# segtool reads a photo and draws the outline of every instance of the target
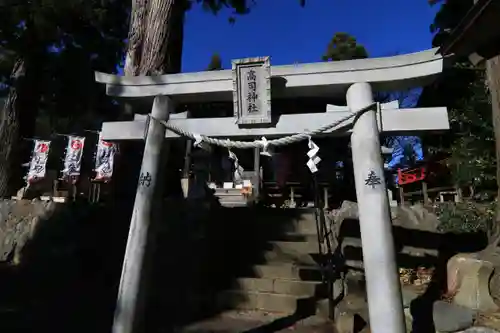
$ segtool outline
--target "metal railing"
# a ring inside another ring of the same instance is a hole
[[[319,259],[320,271],[321,269],[322,282],[326,288],[328,300],[328,314],[330,319],[335,319],[335,308],[334,283],[337,276],[335,260],[335,253],[332,247],[332,228],[328,228],[328,227],[324,210],[324,205],[321,204],[321,198],[317,178],[315,174],[313,174],[314,204],[315,208],[314,210],[318,241]]]

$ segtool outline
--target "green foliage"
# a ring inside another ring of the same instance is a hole
[[[0,39],[2,50],[0,60],[0,82],[6,87],[12,84],[10,77],[13,62],[17,58],[22,58],[39,72],[38,77],[39,89],[31,89],[33,96],[20,96],[38,101],[39,117],[37,127],[41,129],[37,134],[45,136],[54,131],[66,133],[80,131],[84,128],[97,128],[100,121],[117,115],[109,99],[95,82],[93,71],[115,72],[116,65],[122,57],[128,26],[127,20],[129,4],[120,1],[102,0],[69,0],[65,1],[45,0],[26,1],[15,4],[0,0]]]
[[[471,201],[467,201],[459,203],[449,202],[439,203],[434,206],[434,212],[438,217],[441,223],[439,227],[440,231],[447,232],[463,233],[466,232],[485,232],[489,230],[494,222],[496,205],[495,201],[486,204],[482,204]]]
[[[207,70],[211,71],[216,70],[222,70],[223,68],[222,64],[222,60],[219,54],[216,54],[212,55],[210,62],[207,68]]]
[[[29,51],[35,41],[39,46],[52,44],[57,45],[66,44],[71,38],[71,33],[85,29],[89,31],[93,29],[106,34],[111,27],[116,30],[116,18],[112,19],[112,15],[124,15],[123,10],[118,10],[119,6],[125,8],[124,5],[118,5],[116,1],[108,0],[68,0],[64,1],[50,0],[16,1],[0,0],[0,39],[4,47],[18,53]]]
[[[484,78],[480,77],[469,84],[470,96],[465,97],[458,100],[457,107],[450,108],[450,118],[451,128],[455,135],[454,139],[449,148],[450,156],[449,162],[455,171],[455,176],[457,184],[462,184],[472,180],[475,185],[482,186],[495,186],[496,172],[496,155],[492,121],[491,106],[489,99],[489,95],[485,83]]]
[[[13,67],[15,60],[15,53],[0,47],[0,97],[5,97],[8,91],[9,75]]]
[[[439,137],[429,137],[426,141],[426,148],[430,154],[444,154],[448,156],[446,163],[456,184],[461,185],[473,184],[477,189],[487,191],[495,187],[496,171],[496,155],[489,95],[482,72],[471,69],[457,67],[451,70],[458,81],[443,81],[436,92],[442,95],[434,97],[448,105],[450,124],[450,130]],[[461,83],[464,87],[455,87]]]
[[[464,16],[472,6],[474,2],[473,0],[429,0],[430,5],[441,5],[436,15],[433,22],[430,27],[430,31],[434,34],[433,45],[436,46],[440,46],[446,38],[448,38],[451,32],[460,22]]]
[[[346,33],[342,32],[339,32],[334,35],[332,39],[328,45],[325,53],[322,57],[322,60],[327,61],[336,61],[345,60],[360,59],[367,58],[368,54],[364,46],[360,44],[358,44],[356,38]]]
[[[453,67],[448,69],[435,84],[424,91],[420,104],[444,105],[448,107],[451,129],[439,137],[433,136],[424,138],[424,145],[430,154],[447,156],[446,164],[456,185],[472,185],[476,199],[485,196],[492,190],[496,188],[496,158],[491,109],[491,103],[486,85],[484,72],[471,66],[466,59],[456,59]],[[442,222],[441,228],[446,231],[465,232],[490,230],[494,221],[496,206],[496,201],[481,203],[470,201],[460,203],[443,203],[436,206],[436,212]],[[435,34],[433,41],[433,46],[441,46],[472,6],[473,0],[429,0],[432,5],[441,5],[429,30]]]
[[[422,105],[447,105],[449,112],[451,130],[439,136],[434,135],[423,137],[424,146],[429,154],[446,156],[446,164],[456,185],[473,185],[478,195],[489,192],[496,187],[495,181],[496,173],[496,158],[491,111],[491,105],[483,71],[472,67],[469,63],[462,59],[458,59],[453,67],[446,70],[439,80],[432,86],[424,90],[420,103]],[[467,1],[450,0],[443,3],[430,30],[437,34],[433,44],[438,47],[460,21],[472,4]]]
[[[251,10],[256,4],[256,0],[187,0],[187,9],[189,9],[195,4],[201,4],[204,9],[213,13],[216,14],[223,9],[232,9],[233,15],[230,16],[229,21],[230,23],[234,23],[236,19],[235,16],[248,14]],[[306,0],[298,0],[300,7],[304,7],[306,3]]]

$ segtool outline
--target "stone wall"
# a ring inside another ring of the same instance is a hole
[[[132,205],[128,202],[111,202],[106,205],[92,205],[87,202],[56,203],[37,200],[2,200],[0,204],[0,256],[0,331],[16,333],[37,331],[64,332],[109,332],[112,318],[124,250]]]
[[[28,241],[32,239],[40,222],[49,218],[56,208],[58,204],[53,202],[36,200],[0,200],[0,262],[7,263],[18,263],[21,259],[21,254],[22,250]]]

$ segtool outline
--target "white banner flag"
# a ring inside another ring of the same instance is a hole
[[[34,143],[33,153],[32,154],[28,172],[27,179],[28,184],[35,182],[44,178],[46,174],[46,166],[48,158],[50,147],[50,141],[39,140],[35,140]]]
[[[99,139],[97,146],[97,150],[95,160],[95,171],[96,173],[95,180],[109,181],[112,177],[114,165],[114,159],[116,151],[116,144]]]
[[[71,177],[80,175],[81,167],[85,138],[77,136],[68,136],[68,144],[66,150],[66,154],[64,160],[64,168],[62,172],[63,177]]]

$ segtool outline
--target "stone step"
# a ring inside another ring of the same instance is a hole
[[[284,225],[283,231],[290,233],[295,233],[299,235],[317,235],[317,230],[315,216],[313,210],[305,208],[299,208],[295,209],[284,209],[280,212],[274,217],[271,212],[270,216],[273,216],[273,219],[277,221],[280,220]]]
[[[272,245],[274,252],[288,254],[310,254],[319,253],[319,248],[317,240],[315,241],[302,241],[298,242],[290,241],[274,241],[270,242]]]
[[[284,233],[280,235],[276,235],[273,240],[276,241],[280,241],[301,242],[315,242],[317,245],[318,239],[318,237],[315,231],[313,234],[304,234],[293,231],[285,231]]]
[[[432,256],[437,257],[439,253],[439,249],[434,249],[422,248],[404,245],[401,249],[399,249],[398,253],[417,257]],[[361,248],[362,246],[361,238],[345,237],[342,242],[341,246],[344,253],[346,247]]]
[[[316,254],[309,254],[287,253],[283,253],[279,251],[266,251],[264,254],[264,258],[266,263],[273,264],[278,264],[282,263],[304,265],[309,265],[313,266],[318,265],[318,260],[319,256]]]
[[[269,327],[276,326],[276,323],[285,323],[285,325],[279,325],[280,332],[294,332],[298,333],[325,332],[329,332],[333,324],[323,317],[313,316],[298,320],[299,318],[290,320],[286,314],[265,312],[266,311],[242,311],[235,310],[224,312],[212,318],[206,319],[200,322],[193,323],[180,329],[178,333],[230,333],[253,332],[260,332],[277,331]]]
[[[300,296],[281,294],[260,292],[238,291],[230,290],[232,291],[225,291],[220,294],[218,300],[220,306],[227,309],[252,310],[264,311],[287,314],[293,314],[298,311],[311,315],[316,312],[316,299],[306,295]]]
[[[214,192],[215,195],[219,197],[230,196],[242,196],[242,192],[241,194],[242,189],[231,188],[227,189],[221,188],[216,188]]]
[[[219,202],[222,207],[233,208],[243,207],[247,207],[249,204],[249,202],[241,200],[239,201],[234,201],[236,200],[230,201],[226,201],[220,200]]]
[[[284,209],[257,207],[258,208],[237,207],[219,210],[219,216],[214,217],[219,219],[231,217],[230,221],[235,224],[253,228],[253,230],[261,230],[265,234],[282,235],[286,233],[294,233],[300,235],[317,235],[316,224],[313,210],[304,208],[290,209]],[[234,200],[235,203],[241,200]]]
[[[293,221],[289,230],[298,234],[307,235],[317,235],[317,229],[315,217],[314,213],[307,212],[301,214]]]
[[[255,265],[253,268],[253,273],[254,277],[263,278],[295,280],[310,281],[321,281],[321,271],[318,266],[308,265],[299,265],[283,263],[281,264],[277,264]]]
[[[364,270],[363,260],[346,260],[345,263],[346,266],[350,268],[353,268],[359,270]]]
[[[248,205],[248,201],[246,197],[241,194],[239,189],[227,189],[229,190],[220,191],[216,191],[215,195],[218,199],[221,206],[230,208],[241,207],[245,207]]]
[[[314,281],[305,281],[291,280],[267,278],[240,278],[236,280],[235,290],[238,290],[252,292],[258,292],[290,295],[295,296],[322,297],[326,297],[326,287],[323,283]]]

